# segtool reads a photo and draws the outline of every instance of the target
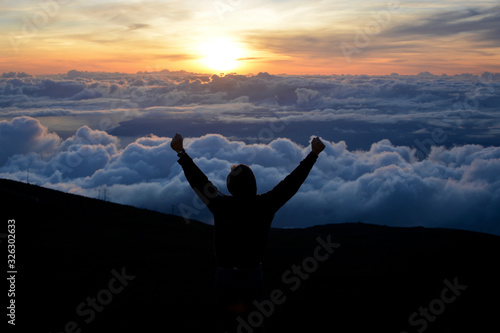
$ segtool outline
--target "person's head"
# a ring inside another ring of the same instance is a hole
[[[255,196],[257,193],[257,189],[256,180],[254,175],[251,169],[247,165],[242,164],[238,165],[233,165],[229,174],[227,178],[227,186],[228,190],[233,196],[238,197],[244,197]]]

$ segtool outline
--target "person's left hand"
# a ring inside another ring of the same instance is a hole
[[[171,143],[171,148],[178,153],[184,150],[183,145],[183,139],[181,135],[180,134],[176,134],[172,140]]]

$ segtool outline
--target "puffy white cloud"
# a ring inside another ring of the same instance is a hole
[[[10,121],[0,121],[0,141],[1,145],[0,156],[0,165],[3,165],[7,161],[9,157],[18,154],[25,154],[30,152],[34,152],[44,154],[52,152],[60,142],[60,139],[58,135],[53,133],[49,133],[47,128],[41,125],[39,121],[33,118],[27,117],[18,117],[9,122]]]
[[[62,148],[67,149],[72,146],[79,145],[77,146],[86,145],[104,145],[117,144],[118,140],[116,137],[112,136],[107,133],[103,131],[95,130],[90,129],[88,126],[83,126],[77,130],[75,135],[65,140]]]
[[[433,147],[428,157],[422,160],[416,157],[416,149],[392,144],[388,139],[373,143],[369,150],[350,150],[344,141],[334,142],[324,140],[326,147],[298,194],[276,214],[274,227],[302,227],[319,224],[357,221],[398,226],[452,227],[500,234],[500,147],[485,147],[478,145],[464,145],[451,148]],[[210,222],[211,216],[190,188],[177,162],[177,155],[169,148],[170,138],[151,135],[140,138],[121,148],[117,138],[102,131],[82,127],[72,136],[64,140],[49,132],[34,119],[23,117],[1,123],[2,128],[16,128],[21,124],[27,128],[15,132],[17,139],[25,144],[3,156],[9,158],[0,169],[0,176],[25,181],[26,169],[30,167],[31,181],[41,185],[79,194],[96,197],[106,188],[108,200],[171,213],[173,204],[176,214],[182,213],[188,217]],[[269,144],[251,144],[212,134],[185,139],[185,147],[198,165],[221,190],[226,193],[225,180],[231,166],[236,163],[244,163],[251,166],[257,178],[259,193],[270,190],[297,166],[310,149],[285,138],[275,139]],[[3,148],[11,137],[3,135],[0,143]],[[30,148],[29,142],[34,142],[37,149]]]

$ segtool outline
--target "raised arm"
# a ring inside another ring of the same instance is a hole
[[[311,151],[290,174],[270,191],[264,194],[272,203],[276,211],[281,207],[290,199],[295,195],[307,177],[317,159],[318,155],[322,152],[325,146],[317,136],[311,143]]]
[[[217,187],[210,182],[206,176],[198,167],[191,158],[185,151],[183,145],[183,139],[180,134],[176,134],[172,140],[171,144],[171,148],[176,151],[179,158],[178,162],[182,167],[186,177],[190,185],[203,202],[208,206],[211,198],[217,197],[218,191]]]

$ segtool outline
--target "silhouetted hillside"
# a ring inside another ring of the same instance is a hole
[[[0,180],[3,226],[8,219],[16,219],[16,331],[28,332],[212,332],[214,326],[213,311],[215,263],[213,253],[212,226],[193,221],[188,224],[182,218],[64,193],[14,181]],[[269,292],[278,289],[283,293],[279,303],[260,311],[268,312],[267,327],[269,332],[496,332],[500,327],[497,318],[500,308],[497,302],[500,298],[498,264],[500,236],[454,230],[414,228],[396,228],[356,223],[319,226],[305,229],[272,229],[264,271]],[[325,243],[337,243],[341,246],[321,247],[318,237]],[[267,316],[256,313],[253,320]]]

